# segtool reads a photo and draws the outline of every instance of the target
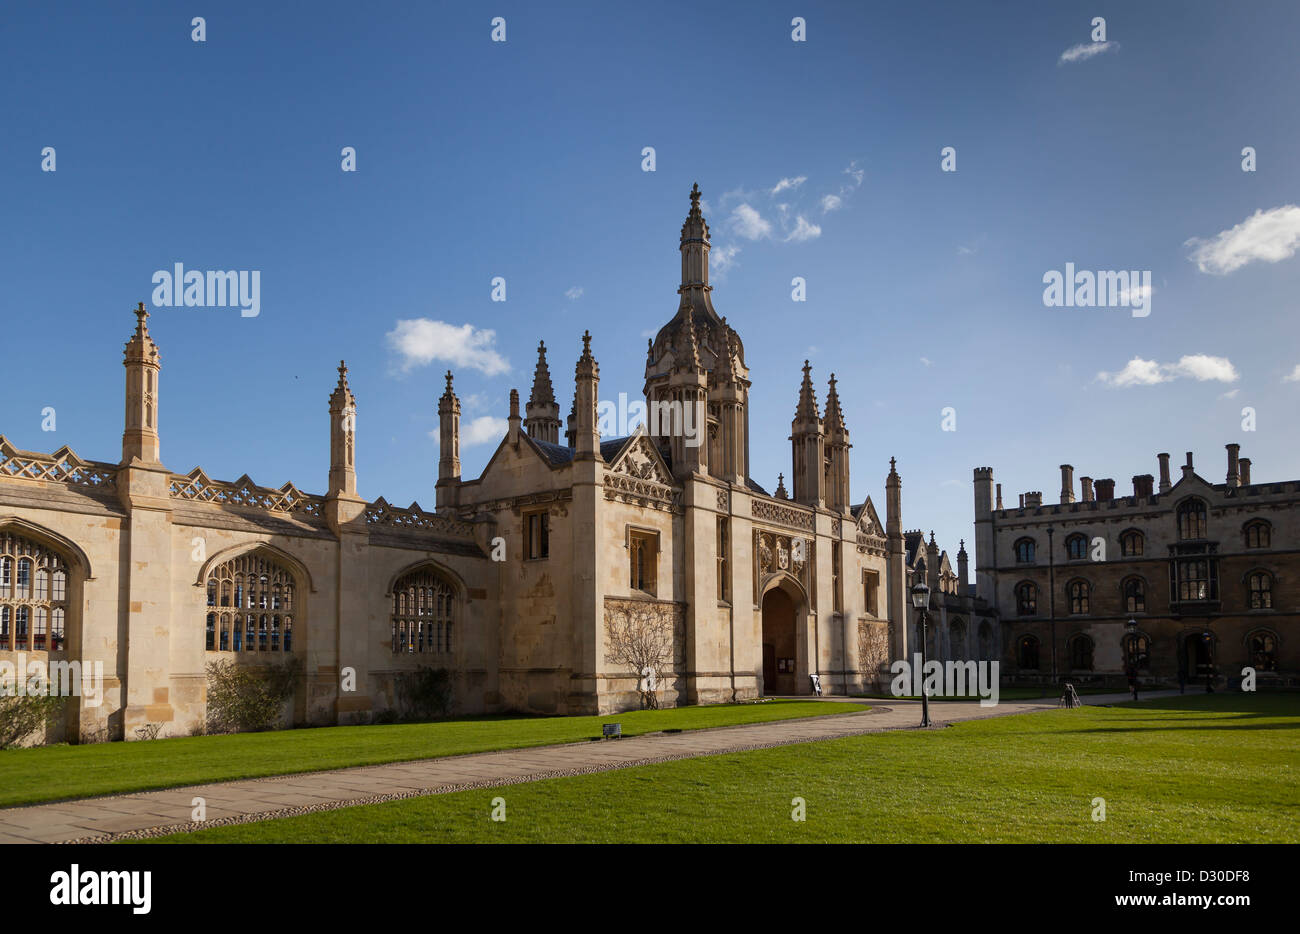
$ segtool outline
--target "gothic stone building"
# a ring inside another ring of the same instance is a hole
[[[1300,682],[1300,481],[1252,483],[1249,459],[1239,458],[1239,444],[1228,444],[1226,482],[1211,484],[1195,472],[1190,451],[1177,484],[1171,482],[1168,453],[1158,454],[1159,485],[1151,474],[1132,477],[1133,495],[1115,498],[1115,480],[1081,477],[1081,498],[1075,499],[1072,465],[1062,465],[1060,503],[1043,505],[1041,491],[1022,494],[1016,507],[1006,509],[990,468],[975,469],[977,593],[999,609],[1006,638],[1004,671],[1028,680],[1051,675],[1054,653],[1059,674],[1079,679],[1124,673],[1131,658],[1142,676],[1174,683],[1182,673],[1190,683],[1204,683],[1207,675],[1228,683],[1240,678],[1243,667],[1255,667],[1261,685]],[[1137,624],[1131,639],[1125,628],[1130,618]]]
[[[930,590],[929,606],[926,611],[926,658],[942,661],[1001,660],[1001,627],[998,613],[988,601],[977,594],[974,584],[969,584],[968,555],[961,540],[955,570],[946,551],[941,551],[932,530],[928,544],[921,530],[904,531],[906,582],[908,591],[918,583],[924,583]],[[912,607],[909,634],[912,646],[919,647],[921,636],[920,611]]]
[[[543,345],[524,414],[512,390],[508,431],[479,478],[460,476],[458,401],[449,375],[439,406],[441,444],[435,512],[363,499],[356,490],[357,403],[343,365],[329,402],[330,469],[324,494],[211,479],[201,468],[177,474],[160,460],[161,360],[142,304],[126,352],[126,412],[120,461],[84,461],[65,446],[51,455],[22,451],[0,437],[0,657],[103,662],[104,703],[71,702],[58,735],[133,738],[148,724],[162,724],[162,736],[187,733],[206,716],[206,664],[220,658],[255,667],[294,657],[304,670],[284,717],[291,723],[357,723],[397,704],[397,678],[424,665],[451,671],[457,712],[596,713],[623,709],[637,702],[637,673],[616,659],[611,634],[621,623],[648,621],[669,634],[673,670],[658,672],[662,703],[714,703],[772,694],[808,693],[813,673],[828,692],[856,692],[874,683],[887,657],[905,654],[906,585],[898,473],[890,466],[885,526],[871,501],[850,505],[849,436],[832,376],[824,412],[819,410],[806,363],[791,432],[794,495],[768,495],[750,476],[750,375],[741,338],[714,310],[708,264],[710,240],[696,188],[680,240],[682,275],[677,312],[650,343],[645,368],[645,400],[701,413],[698,445],[671,418],[622,438],[600,438],[597,420],[599,367],[585,335],[564,440]]]

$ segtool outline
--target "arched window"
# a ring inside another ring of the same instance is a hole
[[[1204,539],[1207,535],[1207,513],[1206,504],[1198,499],[1189,499],[1181,503],[1177,509],[1177,517],[1179,538],[1183,540]]]
[[[214,568],[206,581],[205,647],[209,651],[255,653],[287,653],[293,650],[292,632],[297,610],[295,603],[296,581],[291,572],[264,554],[253,552],[237,556]]]
[[[1085,558],[1087,554],[1088,539],[1086,535],[1082,534],[1074,534],[1067,537],[1066,542],[1067,556],[1069,560],[1077,560]]]
[[[1122,587],[1126,613],[1141,613],[1146,611],[1145,600],[1145,581],[1137,576],[1124,580]]]
[[[1017,563],[1034,563],[1035,559],[1035,543],[1033,539],[1029,538],[1022,538],[1015,543],[1015,554]]]
[[[1249,605],[1250,609],[1272,609],[1271,593],[1272,583],[1271,575],[1263,571],[1256,571],[1248,574]]]
[[[1094,642],[1087,634],[1076,634],[1070,638],[1068,645],[1068,654],[1071,671],[1093,671]]]
[[[1088,582],[1081,580],[1070,581],[1067,587],[1067,592],[1069,604],[1069,614],[1076,615],[1089,613],[1089,606],[1090,588]]]
[[[1254,520],[1244,525],[1245,546],[1250,549],[1267,548],[1271,547],[1271,528],[1268,522],[1261,520]]]
[[[1036,615],[1038,594],[1036,585],[1031,582],[1025,581],[1016,586],[1017,614],[1021,616]]]
[[[1140,670],[1147,670],[1150,666],[1150,639],[1145,633],[1125,633],[1121,639],[1121,647],[1126,667],[1131,661]]]
[[[1249,635],[1247,640],[1252,666],[1258,671],[1277,671],[1277,658],[1276,654],[1277,642],[1274,634],[1266,630],[1256,630]]]
[[[1121,556],[1128,557],[1140,556],[1144,554],[1144,536],[1140,531],[1134,530],[1129,530],[1120,535]]]
[[[988,621],[985,620],[980,623],[978,631],[979,648],[980,660],[992,660],[994,656],[992,627]]]
[[[69,572],[67,563],[61,555],[40,544],[9,532],[0,532],[0,651],[37,651],[60,652],[66,648],[65,622],[67,617]]]
[[[456,614],[456,595],[454,586],[431,568],[422,568],[405,575],[393,586],[392,648],[393,654],[431,654],[450,655],[453,651]]]
[[[950,658],[959,659],[966,657],[966,629],[965,622],[960,619],[955,619],[950,622],[949,629],[949,638]]]
[[[1039,641],[1035,636],[1025,635],[1020,637],[1017,643],[1017,663],[1019,668],[1023,670],[1039,670]]]

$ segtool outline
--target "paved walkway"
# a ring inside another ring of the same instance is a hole
[[[657,762],[917,727],[920,719],[919,701],[865,700],[875,706],[866,712],[672,733],[659,733],[613,740],[518,749],[202,785],[4,809],[0,809],[0,843],[103,842],[273,818],[405,798],[624,768]],[[938,724],[1055,708],[1055,699],[1006,702],[986,709],[975,702],[930,702],[931,720]],[[1083,703],[1095,705],[1127,700],[1128,694],[1083,697]],[[191,821],[196,796],[206,801],[206,822]],[[854,698],[823,698],[829,707]]]

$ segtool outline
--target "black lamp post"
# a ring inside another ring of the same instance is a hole
[[[1131,685],[1135,701],[1138,699],[1137,664],[1137,622],[1131,617],[1125,625],[1126,633],[1126,643],[1127,673],[1132,679]]]
[[[921,682],[922,710],[922,728],[927,728],[931,725],[928,713],[928,702],[924,680],[924,672],[926,664],[927,620],[927,612],[930,590],[924,582],[919,582],[911,590],[913,606],[920,612],[921,672],[917,674]]]
[[[1054,685],[1058,679],[1057,653],[1055,619],[1054,552],[1054,526],[1050,525],[1046,529],[1049,541],[1048,551],[1049,561],[1049,620],[1051,647],[1051,677]]]
[[[1213,682],[1214,673],[1213,658],[1213,635],[1207,628],[1202,634],[1202,638],[1205,645],[1207,673],[1206,674],[1206,693],[1214,693]]]

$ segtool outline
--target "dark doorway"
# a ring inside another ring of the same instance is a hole
[[[779,588],[774,588],[764,595],[762,606],[763,689],[765,695],[795,695],[798,684],[796,669],[795,606],[788,593]]]
[[[1184,660],[1189,677],[1196,678],[1202,678],[1212,673],[1212,660],[1211,645],[1199,632],[1185,636],[1184,647]]]

